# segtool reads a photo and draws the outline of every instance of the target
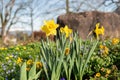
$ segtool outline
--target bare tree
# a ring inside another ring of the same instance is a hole
[[[2,31],[1,29],[1,33],[2,39],[4,35],[8,33],[10,28],[11,28],[11,26],[17,23],[19,19],[20,15],[20,13],[21,15],[25,7],[25,4],[28,3],[22,0],[21,1],[15,0],[0,0],[0,22],[1,26],[0,24]],[[19,17],[18,15],[19,13]]]
[[[34,32],[33,31],[35,30],[33,30],[35,26],[34,24],[36,19],[40,18],[40,15],[43,14],[39,11],[44,7],[41,7],[41,3],[40,0],[39,1],[37,0],[27,0],[29,1],[27,6],[28,10],[28,15],[26,16],[30,18],[29,27],[30,25],[31,29],[32,34],[31,39],[34,40]],[[43,4],[47,4],[48,1],[47,1]]]
[[[59,13],[56,12],[58,12],[63,11],[64,9],[65,13],[72,12],[78,12],[92,10],[96,10],[103,5],[104,1],[105,0],[57,0],[52,2],[54,2],[54,3],[50,5],[49,6],[50,9],[44,12],[46,14],[51,14],[53,12],[57,13],[58,15]],[[61,5],[61,6],[58,5],[62,4]],[[53,8],[51,7],[54,6]],[[49,1],[48,2],[49,4]]]

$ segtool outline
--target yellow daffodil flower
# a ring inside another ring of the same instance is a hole
[[[110,68],[109,70],[108,68],[106,71],[107,74],[110,74],[111,72]]]
[[[54,22],[54,20],[50,20],[48,21],[44,21],[44,24],[41,28],[42,31],[46,33],[46,36],[55,35],[56,35],[57,31],[56,30],[59,25]]]
[[[96,29],[94,31],[96,35],[97,39],[99,39],[99,35],[104,35],[104,31],[105,31],[103,26],[100,28],[99,29],[100,23],[97,23],[96,25]]]
[[[27,62],[27,65],[31,65],[33,62],[30,58]]]
[[[31,69],[28,67],[27,66],[26,71],[29,71]]]
[[[37,69],[43,68],[41,67],[43,66],[41,62],[36,62],[36,65]]]
[[[72,32],[72,29],[69,29],[67,25],[63,28],[63,27],[60,28],[60,32],[63,33],[65,33],[67,39]]]
[[[112,44],[115,45],[116,45],[120,42],[118,38],[113,38],[112,40]]]
[[[99,46],[101,50],[102,49],[105,47],[102,45]]]
[[[68,49],[67,47],[65,50],[65,55],[68,55],[70,51],[69,47]]]
[[[100,72],[96,73],[95,77],[100,77],[102,75],[99,73]]]

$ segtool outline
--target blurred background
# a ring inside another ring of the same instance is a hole
[[[62,14],[64,14],[70,12],[76,12],[76,13],[88,11],[94,11],[111,12],[115,12],[118,14],[120,14],[120,0],[0,0],[0,44],[1,42],[0,47],[4,45],[4,46],[15,45],[19,43],[25,43],[33,41],[40,40],[41,36],[44,37],[45,35],[44,33],[40,31],[41,24],[42,25],[43,25],[43,21],[46,20],[54,19],[56,21],[58,16]]]

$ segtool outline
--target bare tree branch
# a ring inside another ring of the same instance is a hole
[[[28,3],[26,2],[15,0],[10,0],[6,1],[2,0],[0,2],[1,6],[0,17],[0,21],[2,29],[2,32],[1,33],[3,38],[5,31],[6,28],[8,33],[9,30],[10,28],[13,24],[16,24],[18,20],[15,21],[15,18],[16,20],[18,16],[17,15],[21,13],[25,14],[23,13],[25,12],[21,12],[25,9],[26,5],[24,5]]]

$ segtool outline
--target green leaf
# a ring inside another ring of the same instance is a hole
[[[68,67],[65,60],[63,63],[63,64],[66,75],[67,76],[68,76],[68,72],[67,69],[68,71]]]
[[[28,76],[29,74],[29,79],[27,80],[33,80],[35,75],[36,75],[36,61],[30,70]]]
[[[42,69],[35,75],[35,79],[37,79],[40,75],[42,71]]]
[[[56,70],[56,80],[59,79],[61,71],[62,60],[61,59],[58,63]]]
[[[26,62],[24,62],[21,68],[20,79],[21,80],[27,80],[27,76],[26,67]]]
[[[54,64],[51,75],[51,80],[55,80],[55,75],[56,77],[55,70],[55,66],[57,65]]]
[[[45,63],[43,63],[43,70],[44,70],[47,77],[47,80],[49,80],[49,78],[47,70]]]
[[[97,45],[98,41],[94,43],[93,46],[88,54],[87,60],[86,60],[82,70],[82,74],[84,74],[84,71],[86,67],[88,62],[90,59],[90,58],[94,51]]]

